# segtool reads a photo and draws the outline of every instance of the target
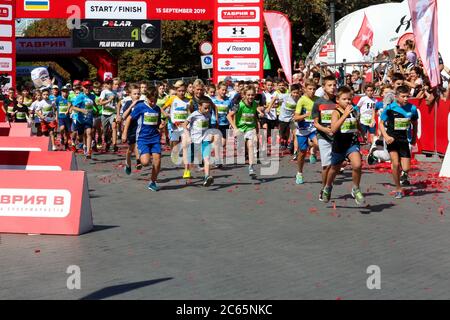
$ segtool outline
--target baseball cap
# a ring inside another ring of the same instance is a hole
[[[92,82],[88,80],[84,81],[80,84],[84,87],[88,87],[92,85]]]
[[[73,83],[74,86],[80,85],[81,83],[81,81],[79,80],[74,80]]]
[[[67,91],[70,89],[66,86],[63,86],[61,89],[61,91]]]
[[[52,89],[59,89],[58,85],[54,85],[53,84]]]

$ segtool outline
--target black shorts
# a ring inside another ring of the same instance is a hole
[[[409,144],[407,141],[397,140],[393,140],[395,141],[391,144],[388,144],[387,147],[387,151],[390,152],[396,152],[398,153],[400,158],[411,158],[411,154],[409,146]]]
[[[226,139],[227,137],[227,130],[231,127],[228,125],[220,125],[219,124],[218,129],[222,134],[222,138]]]
[[[285,122],[281,121],[279,122],[279,126],[280,134],[281,138],[286,139],[288,139],[290,135],[290,122]]]
[[[261,118],[261,125],[268,124],[268,128],[266,129],[270,130],[273,130],[278,124],[278,120],[272,120],[265,118]]]

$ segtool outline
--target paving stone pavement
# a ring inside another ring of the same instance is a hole
[[[295,164],[287,157],[283,158],[278,175],[250,180],[245,166],[228,166],[222,170],[214,170],[215,184],[209,188],[202,187],[199,178],[188,185],[181,179],[182,169],[174,168],[166,155],[163,160],[163,170],[160,184],[163,190],[157,193],[147,190],[148,169],[126,176],[123,172],[123,155],[102,154],[88,162],[78,157],[79,168],[87,171],[95,227],[94,231],[78,237],[1,234],[0,239],[0,299],[295,299],[450,299],[450,273],[450,195],[447,180],[437,179],[423,182],[439,165],[425,164],[411,176],[413,182],[421,181],[410,196],[396,201],[389,193],[392,189],[390,176],[382,170],[364,169],[362,188],[370,207],[358,208],[349,194],[351,183],[350,171],[339,177],[332,196],[335,203],[325,204],[318,201],[320,163],[314,165],[306,164],[305,185],[295,186]],[[67,290],[67,268],[72,265],[79,266],[81,271],[81,290]],[[372,265],[380,266],[381,274],[381,290],[369,290],[366,284],[368,277],[367,268]]]

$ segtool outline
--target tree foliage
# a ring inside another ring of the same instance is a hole
[[[128,82],[140,79],[176,78],[174,77],[199,75],[204,77],[206,73],[201,67],[199,52],[199,44],[206,40],[212,41],[213,21],[162,21],[162,50],[111,50],[112,54],[119,60],[119,76]],[[310,50],[316,41],[329,27],[329,0],[309,0],[305,1],[291,0],[265,0],[265,10],[273,10],[282,12],[288,15],[293,27],[292,41],[295,57],[299,56],[298,43],[302,43],[304,56]],[[65,20],[53,20],[43,19],[32,24],[25,32],[25,36],[43,37],[52,36],[66,37],[72,33],[67,29]],[[392,1],[388,0],[335,0],[336,6],[336,21],[351,12],[372,5]],[[273,62],[272,67],[276,70],[279,64],[275,51],[266,32],[265,38],[268,45],[268,49]]]

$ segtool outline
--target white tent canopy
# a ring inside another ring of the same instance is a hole
[[[364,14],[366,14],[374,32],[373,47],[372,45],[371,52],[377,55],[385,50],[390,50],[394,49],[401,37],[409,33],[413,32],[410,20],[410,13],[407,0],[400,3],[389,3],[371,6],[354,12],[344,17],[336,23],[336,62],[341,63],[345,59],[349,62],[353,62],[362,61],[362,55],[360,51],[352,45],[353,40],[355,39],[363,22]],[[450,0],[438,0],[438,10],[439,32],[440,38],[439,45],[439,49],[446,65],[450,65],[450,43],[447,39],[446,34],[450,28],[450,19],[446,16],[450,11]],[[330,30],[318,40],[308,56],[316,63],[322,62],[319,54],[323,46],[330,42]]]

